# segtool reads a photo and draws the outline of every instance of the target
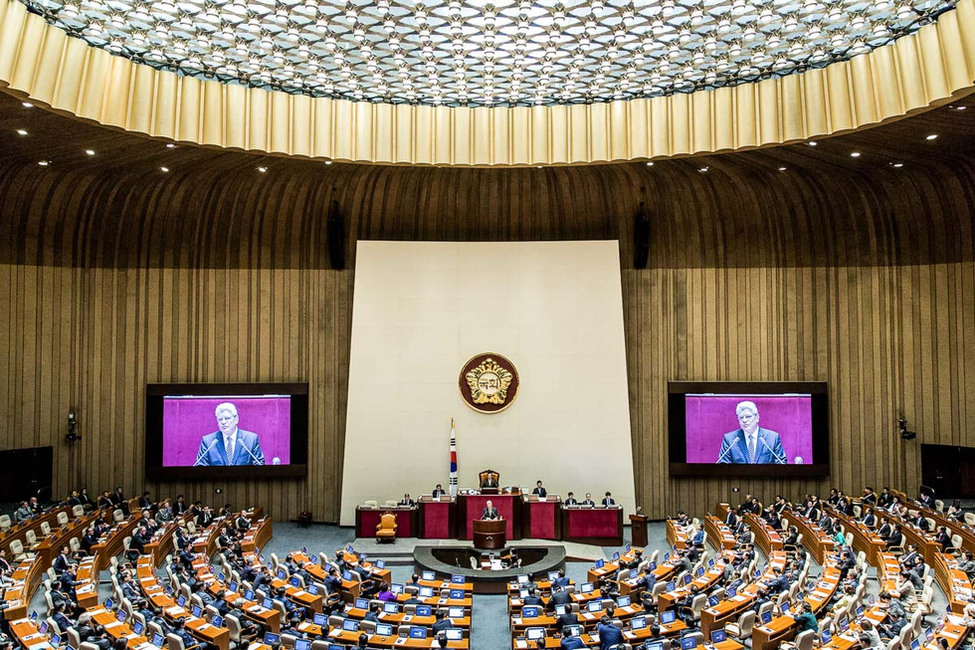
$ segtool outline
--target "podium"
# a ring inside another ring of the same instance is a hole
[[[631,526],[631,541],[633,546],[642,548],[647,546],[648,541],[647,526],[648,516],[640,514],[631,514],[629,518]]]
[[[476,519],[472,521],[473,527],[473,543],[475,548],[487,550],[495,550],[504,548],[506,541],[507,522],[503,519],[495,520],[482,520]]]

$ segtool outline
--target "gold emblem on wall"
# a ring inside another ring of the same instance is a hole
[[[464,366],[459,376],[459,388],[463,399],[468,406],[482,413],[494,413],[502,411],[509,406],[516,396],[519,385],[518,373],[512,362],[502,355],[494,353],[484,353],[473,356]]]

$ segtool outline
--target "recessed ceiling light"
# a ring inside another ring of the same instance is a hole
[[[783,172],[787,170],[787,167],[781,166],[783,167],[779,167],[778,170],[779,172]]]
[[[176,145],[172,143],[168,143],[166,146],[166,147],[171,149],[176,147]]]
[[[90,149],[86,149],[85,152],[85,154],[89,156],[93,156],[95,155],[95,151]]]
[[[698,169],[699,172],[704,173],[708,172],[709,168],[710,167],[706,166]]]
[[[895,168],[901,168],[905,165],[903,163],[897,162],[894,162],[890,163],[890,165]]]
[[[50,161],[44,160],[38,162],[38,165],[44,167],[48,166],[50,163]]]
[[[331,160],[326,160],[325,159],[324,164],[328,165],[331,165],[333,161]]]
[[[653,161],[649,161],[645,164],[649,167],[655,166],[653,165],[655,164]]]
[[[268,170],[268,168],[264,166],[259,166],[257,169],[258,172],[262,173],[266,173]]]
[[[961,105],[963,106],[957,106],[956,109],[958,111],[963,111],[967,109],[967,106]]]
[[[22,102],[22,106],[26,108],[32,108],[33,106],[33,104],[29,102]]]
[[[164,166],[159,168],[163,173],[167,173],[170,171],[168,167],[164,167]]]
[[[935,140],[938,138],[938,134],[930,134],[926,136],[926,140],[931,141]]]
[[[818,142],[814,141],[811,141],[807,144],[810,146],[814,147],[818,145]]]
[[[17,128],[16,133],[21,136],[27,136],[29,132],[24,129],[18,129]]]
[[[857,158],[861,156],[861,153],[859,152],[853,151],[855,152],[851,152],[850,155],[852,157]]]

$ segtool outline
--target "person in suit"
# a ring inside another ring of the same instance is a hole
[[[399,501],[398,505],[401,506],[413,507],[415,505],[415,501],[412,499],[408,493],[406,493],[403,498]]]
[[[586,493],[586,497],[585,498],[579,505],[586,506],[594,506],[595,504],[593,500],[592,499],[591,493]]]
[[[607,491],[601,503],[604,507],[615,506],[615,500],[611,497],[611,492]]]
[[[529,595],[523,599],[523,605],[534,606],[540,606],[544,604],[536,588],[531,588],[529,591]]]
[[[579,636],[573,634],[571,630],[567,630],[561,641],[560,647],[564,650],[577,650],[586,648],[585,644]]]
[[[102,509],[107,508],[111,509],[116,505],[111,496],[111,493],[106,489],[99,498],[98,503],[98,508]]]
[[[72,507],[82,504],[78,490],[72,490],[68,500],[68,505]]]
[[[547,491],[543,484],[541,480],[536,481],[536,487],[533,489],[532,494],[539,497],[547,497]]]
[[[578,501],[575,498],[573,492],[568,492],[565,500],[563,505],[569,506],[578,505]]]
[[[431,494],[433,498],[438,498],[446,495],[446,493],[442,487],[442,485],[438,483],[434,489]]]
[[[501,519],[498,510],[494,506],[492,501],[488,500],[482,512],[481,520],[494,520]]]
[[[71,565],[75,564],[75,562],[70,555],[70,550],[68,546],[63,546],[59,554],[55,559],[53,563],[53,567],[56,573],[60,575],[66,571]]]
[[[555,623],[556,629],[564,633],[564,628],[569,625],[579,625],[579,618],[577,614],[573,612],[570,608],[566,607],[563,614],[558,616]]]
[[[481,483],[481,488],[495,488],[499,487],[497,479],[494,473],[489,472],[485,476]]]
[[[625,642],[624,638],[621,630],[611,623],[609,615],[604,615],[597,626],[597,631],[600,641],[600,650],[608,650]]]
[[[172,507],[173,513],[176,516],[181,516],[189,510],[189,505],[185,502],[185,498],[182,494],[178,494],[176,500]]]
[[[138,502],[138,508],[143,509],[150,508],[152,505],[152,501],[150,497],[150,493],[148,491],[144,491]]]
[[[721,464],[786,464],[786,457],[779,433],[759,427],[760,419],[758,409],[754,402],[742,401],[736,407],[736,413],[740,426],[737,430],[724,434],[717,462]]]
[[[862,523],[866,526],[870,528],[875,527],[876,523],[876,517],[872,508],[867,507],[861,519]]]
[[[218,405],[215,410],[218,427],[218,431],[203,436],[194,466],[233,466],[264,465],[265,461],[258,434],[238,428],[239,416],[236,406],[232,403],[226,402]]]
[[[571,603],[571,594],[563,587],[556,584],[553,584],[552,594],[549,602],[549,606],[554,607],[556,605],[567,605]]]
[[[903,545],[903,535],[901,532],[901,528],[899,524],[894,524],[890,533],[887,537],[883,538],[886,546],[886,550],[888,550],[892,547]]]

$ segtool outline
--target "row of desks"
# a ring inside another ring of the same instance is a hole
[[[397,537],[416,537],[426,539],[473,539],[472,520],[479,519],[488,499],[492,502],[506,522],[508,540],[515,540],[524,538],[562,540],[602,545],[622,545],[623,513],[621,507],[565,507],[558,497],[543,500],[516,494],[476,495],[461,495],[454,499],[423,499],[414,507],[375,508],[360,506],[356,508],[356,536],[360,538],[373,537],[382,515],[388,512],[396,517]]]

